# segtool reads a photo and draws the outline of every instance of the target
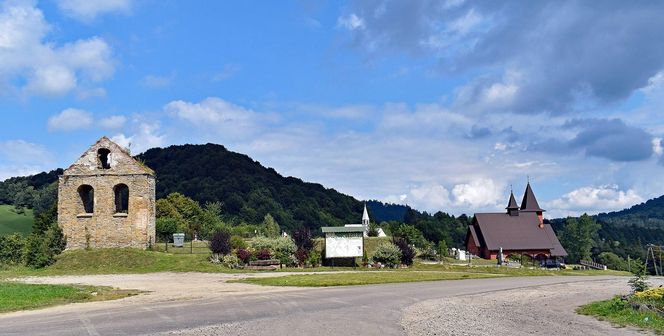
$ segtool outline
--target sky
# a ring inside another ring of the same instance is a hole
[[[288,1],[52,0],[48,1],[0,0],[0,180],[68,166],[103,134],[138,154],[150,148],[189,143],[217,143],[249,156],[287,176],[295,176],[356,197],[409,205],[417,209],[461,214],[505,209],[511,188],[520,198],[529,179],[547,218],[619,210],[664,194],[664,19],[664,3],[640,1],[385,1]]]

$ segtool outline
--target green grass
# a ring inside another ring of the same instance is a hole
[[[0,282],[0,313],[41,308],[49,306],[78,302],[83,302],[109,300],[117,299],[138,294],[138,291],[128,290],[119,290],[108,287],[57,285],[28,284],[8,282]]]
[[[16,233],[27,235],[32,231],[32,226],[34,221],[32,209],[25,209],[22,214],[16,212],[14,206],[8,205],[0,205],[0,236]]]
[[[546,276],[563,275],[567,276],[582,275],[629,275],[625,272],[589,270],[585,271],[577,270],[554,270],[496,267],[473,267],[433,264],[417,264],[407,269],[385,270],[359,269],[353,273],[323,273],[312,275],[292,275],[281,277],[253,278],[241,279],[235,282],[249,283],[261,285],[284,286],[320,287],[390,283],[447,280],[454,280],[480,278],[530,276]],[[335,270],[353,270],[347,268]],[[330,270],[336,269],[326,268]]]
[[[607,321],[619,326],[633,326],[654,331],[659,334],[664,333],[664,318],[653,312],[640,312],[632,308],[629,304],[625,304],[618,296],[616,298],[608,300],[591,303],[583,306],[577,309],[578,313],[585,315],[593,316],[600,320]]]
[[[124,249],[102,249],[66,251],[58,256],[55,264],[42,269],[32,269],[22,266],[0,266],[0,279],[5,279],[26,276],[105,274],[169,272],[202,272],[211,273],[220,272],[227,273],[248,272],[240,269],[229,269],[218,264],[213,264],[208,261],[209,254],[176,254],[128,248]],[[412,268],[395,270],[399,272],[426,271],[444,273],[455,273],[490,274],[494,276],[530,276],[553,275],[626,275],[626,272],[603,271],[544,270],[523,268],[519,269],[487,266],[476,266],[472,267],[443,264],[426,264],[416,263]],[[321,272],[345,270],[354,270],[364,272],[378,272],[378,270],[362,268],[321,267],[314,269],[285,268],[278,271],[288,271]],[[443,273],[440,277],[447,277]]]
[[[58,256],[55,264],[42,269],[32,269],[21,266],[0,266],[0,279],[24,276],[72,275],[95,274],[147,273],[168,271],[177,272],[237,272],[208,261],[209,254],[175,254],[127,248],[125,249],[102,249],[66,251]]]
[[[440,272],[421,272],[413,271],[409,272],[397,270],[393,271],[374,271],[350,273],[323,273],[307,275],[296,275],[280,277],[258,278],[248,278],[231,282],[239,282],[262,285],[279,286],[318,287],[338,286],[361,285],[392,283],[430,281],[445,280],[455,280],[481,278],[499,277],[501,275],[474,273]]]

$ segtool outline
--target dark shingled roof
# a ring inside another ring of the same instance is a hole
[[[530,183],[528,183],[525,191],[520,210],[523,212],[533,212],[546,211],[541,209],[534,194],[530,185]]]
[[[508,210],[518,210],[519,208],[516,202],[513,192],[510,193],[510,198],[508,204],[509,205],[505,208]]]
[[[473,225],[471,225],[469,226],[469,230],[471,237],[469,238],[472,238],[475,244],[475,246],[479,247],[481,246],[479,240],[478,241],[478,236]]]
[[[505,250],[550,250],[552,256],[567,256],[567,253],[558,240],[551,226],[545,223],[541,229],[539,226],[539,220],[536,213],[532,212],[519,213],[519,216],[511,216],[505,213],[481,213],[475,214],[476,223],[477,227],[472,229],[477,234],[479,234],[489,250],[498,250],[502,247]]]

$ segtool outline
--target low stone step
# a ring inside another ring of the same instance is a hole
[[[274,271],[278,269],[280,267],[272,265],[268,266],[254,266],[250,265],[243,268],[246,270],[250,270],[269,271]]]
[[[260,260],[250,261],[249,265],[252,266],[270,266],[274,265],[279,266],[280,264],[280,260],[275,259],[271,259],[269,260]]]

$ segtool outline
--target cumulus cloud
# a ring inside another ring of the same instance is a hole
[[[458,205],[466,205],[472,208],[483,208],[495,206],[500,202],[504,201],[504,197],[503,193],[504,187],[499,185],[491,179],[485,178],[479,178],[467,183],[455,185],[452,191],[455,201]]]
[[[90,128],[93,124],[93,117],[92,113],[80,109],[68,108],[48,119],[48,127],[49,131],[69,131]]]
[[[76,19],[87,23],[93,21],[97,16],[109,13],[129,13],[132,8],[132,0],[97,0],[93,1],[85,0],[60,0],[57,2],[59,8],[64,14]]]
[[[14,90],[30,95],[47,95],[56,96],[65,94],[79,87],[102,81],[110,77],[114,71],[111,49],[103,39],[95,37],[73,41],[60,46],[53,42],[45,41],[51,26],[45,21],[43,13],[30,2],[20,2],[10,1],[0,4],[0,87],[4,86],[7,91]]]
[[[164,111],[170,115],[187,122],[197,127],[205,129],[209,131],[218,132],[225,136],[236,137],[249,137],[263,127],[262,123],[268,118],[250,109],[237,105],[216,97],[209,97],[197,103],[188,102],[180,100],[170,102],[164,106]]]
[[[164,146],[166,143],[166,136],[160,132],[160,128],[158,124],[140,122],[135,128],[134,133],[130,135],[126,135],[122,132],[111,137],[111,140],[123,147],[128,149],[133,155],[141,153],[151,148],[160,147]]]
[[[451,7],[438,1],[353,1],[339,21],[363,29],[347,29],[353,46],[378,57],[385,57],[386,52],[413,54],[423,57],[434,57],[443,72],[476,74],[481,68],[481,73],[493,76],[471,82],[464,90],[466,103],[495,99],[500,99],[498,106],[483,105],[484,112],[493,112],[499,109],[521,113],[566,113],[593,104],[609,104],[628,97],[636,90],[648,85],[648,80],[664,67],[664,44],[657,42],[660,32],[664,30],[664,21],[659,19],[664,12],[664,3],[634,3],[619,1],[604,2],[601,6],[586,2],[531,2],[513,1],[491,2],[461,2]],[[519,76],[506,80],[515,71]],[[349,22],[362,22],[353,25]]]
[[[634,189],[622,190],[616,185],[604,185],[599,187],[588,186],[577,189],[565,194],[560,198],[554,200],[548,203],[552,213],[561,216],[565,216],[570,215],[575,216],[584,213],[595,213],[619,210],[626,208],[644,201],[643,199]]]

